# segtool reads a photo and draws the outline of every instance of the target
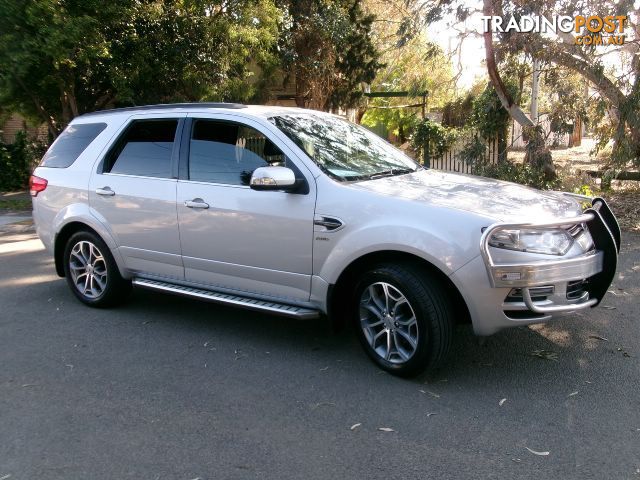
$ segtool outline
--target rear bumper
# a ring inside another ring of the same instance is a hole
[[[481,255],[477,261],[472,262],[455,273],[451,279],[458,285],[465,285],[462,289],[470,311],[476,333],[486,335],[510,326],[548,321],[556,316],[598,305],[606,293],[615,275],[620,245],[620,229],[614,216],[604,200],[595,197],[591,206],[581,216],[547,223],[528,224],[495,224],[486,229],[481,239]],[[586,225],[593,239],[594,249],[581,255],[567,259],[562,258],[524,263],[497,263],[492,257],[488,242],[492,234],[501,229],[566,227],[577,224]],[[478,273],[478,269],[484,270],[484,275]]]

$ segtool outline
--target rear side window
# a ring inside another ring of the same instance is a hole
[[[178,120],[172,119],[163,119],[161,120],[154,120],[134,121],[127,129],[107,156],[103,171],[118,174],[164,178],[171,178],[172,174],[171,162],[172,158],[172,153]]]
[[[58,137],[46,153],[42,160],[40,165],[44,167],[59,168],[66,168],[73,164],[80,155],[107,126],[105,123],[90,123],[86,124],[73,124],[68,126]]]

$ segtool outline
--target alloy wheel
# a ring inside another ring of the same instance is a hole
[[[379,357],[393,364],[401,364],[406,362],[415,354],[418,344],[418,324],[413,308],[404,294],[391,284],[384,282],[377,282],[368,286],[361,295],[359,308],[360,324],[368,344]]]
[[[70,253],[69,262],[70,271],[74,286],[81,294],[90,299],[95,299],[100,297],[104,292],[106,288],[108,279],[106,262],[103,255],[95,244],[89,241],[83,240],[75,244]]]

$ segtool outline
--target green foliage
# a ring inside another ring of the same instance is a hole
[[[471,120],[474,107],[474,97],[470,92],[465,95],[457,98],[446,103],[443,108],[443,118],[442,123],[445,125],[455,127],[465,127]]]
[[[379,54],[370,37],[374,16],[366,13],[363,9],[360,0],[284,0],[279,3],[284,13],[278,45],[281,61],[284,68],[295,76],[298,106],[304,106],[321,109],[357,106],[362,94],[361,82],[371,83],[381,65],[378,61]]]
[[[463,146],[459,154],[460,157],[464,162],[473,166],[481,166],[485,162],[486,144],[476,133],[470,133],[470,129],[466,129],[465,133],[467,133]],[[481,169],[476,168],[481,171]]]
[[[549,67],[544,69],[542,77],[543,82],[539,99],[539,109],[547,113],[550,124],[550,133],[554,135],[556,140],[564,134],[573,134],[575,121],[579,117],[588,123],[590,118],[587,114],[590,103],[594,103],[585,92],[585,83],[579,74],[573,73],[566,69]]]
[[[380,60],[383,64],[370,86],[372,92],[383,92],[404,91],[409,92],[409,97],[400,97],[372,98],[367,101],[366,112],[360,122],[371,127],[382,124],[399,138],[400,142],[404,142],[420,119],[422,96],[423,92],[428,91],[427,104],[430,109],[441,107],[451,96],[453,75],[451,62],[438,45],[430,40],[424,32],[403,43],[397,27],[402,18],[401,0],[390,2],[383,0],[368,0],[366,3],[368,10],[377,16],[377,20],[372,26],[372,38],[381,52]]]
[[[507,129],[510,123],[510,117],[508,111],[503,108],[495,90],[490,83],[480,95],[473,100],[473,102],[470,122],[484,139],[492,139],[501,136],[506,137]],[[517,87],[512,81],[505,81],[505,85],[510,94],[515,97],[517,93]]]
[[[476,174],[501,180],[513,182],[540,189],[558,189],[562,182],[558,176],[550,180],[544,170],[527,163],[516,163],[509,161],[492,164],[479,164],[476,168]]]
[[[40,142],[29,140],[25,132],[21,131],[16,134],[15,142],[11,144],[0,143],[0,191],[6,191],[19,190],[25,188],[28,183],[29,177],[33,169],[37,164],[44,153],[46,148]]]
[[[22,198],[0,198],[0,210],[31,210],[32,206],[32,202],[30,198],[26,199]]]
[[[398,137],[400,142],[403,143],[413,130],[419,119],[416,112],[411,109],[403,108],[368,108],[361,121],[361,124],[374,129],[377,125],[384,125],[386,129]]]
[[[425,147],[428,145],[430,155],[436,157],[440,156],[450,149],[458,138],[459,134],[457,128],[444,126],[439,123],[432,121],[428,119],[424,119],[416,124],[411,139],[412,147],[418,151],[423,152]]]
[[[586,184],[584,184],[579,187],[574,189],[574,193],[591,197],[594,197],[595,195],[592,190],[590,185]]]
[[[471,127],[466,127],[460,134],[464,146],[458,154],[460,158],[468,164],[472,165],[474,174],[487,177],[521,184],[540,189],[558,189],[561,185],[562,179],[557,176],[550,178],[542,165],[534,165],[530,163],[517,163],[503,159],[497,162],[489,161],[486,156],[486,141]]]
[[[86,111],[122,105],[204,99],[245,100],[255,93],[255,85],[247,81],[250,74],[247,66],[251,60],[259,65],[274,62],[273,48],[277,38],[280,13],[271,0],[238,0],[231,3],[200,0],[153,0],[142,2],[128,0],[98,1],[33,0],[28,2],[0,0],[0,87],[0,102],[6,109],[20,112],[39,122],[47,122],[52,136],[60,131],[71,118]]]

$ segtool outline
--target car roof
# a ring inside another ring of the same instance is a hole
[[[177,113],[214,112],[227,111],[237,113],[241,113],[247,116],[256,116],[265,118],[278,115],[310,113],[324,115],[329,115],[324,112],[293,107],[270,106],[260,105],[247,105],[235,103],[201,102],[194,102],[192,103],[179,103],[136,106],[97,111],[83,114],[74,119],[74,124],[78,119],[82,124],[86,120],[97,120],[98,117],[108,117],[114,115],[122,115],[143,114],[168,113],[173,112]]]

